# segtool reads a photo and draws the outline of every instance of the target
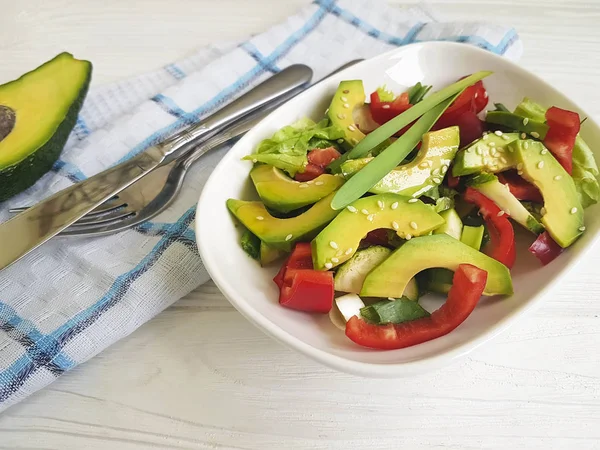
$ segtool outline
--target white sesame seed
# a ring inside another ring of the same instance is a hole
[[[498,153],[496,149],[494,148],[493,147],[490,151],[491,156],[495,156],[493,157],[497,156],[497,152]]]
[[[502,156],[499,158],[500,160],[503,164],[507,164],[508,162],[506,158]]]
[[[518,170],[517,173],[518,175],[522,175],[524,173],[522,171]]]
[[[476,153],[481,156],[483,153],[482,147],[478,146],[476,149]]]
[[[343,107],[347,109],[351,106],[347,103],[344,103],[343,106]]]
[[[299,188],[308,188],[309,186],[309,185],[305,183],[301,183],[300,185],[299,183]]]
[[[408,200],[408,203],[416,203],[418,200],[419,199],[413,198],[412,198]]]
[[[440,174],[440,170],[439,169],[435,169],[432,171],[432,175],[437,176]]]
[[[528,118],[524,118],[523,121],[523,125],[526,126],[528,124],[529,120]]]
[[[395,301],[395,299],[391,297],[388,297],[388,300],[391,301]]]
[[[349,255],[351,254],[353,250],[352,248],[348,248],[345,252],[345,255]]]
[[[329,246],[330,244],[330,247],[337,250],[339,248],[338,244],[334,241],[330,241]]]
[[[371,223],[374,219],[374,214],[370,214],[367,216],[367,220],[371,221]]]
[[[546,210],[543,206],[540,210],[540,213],[542,216],[545,215],[547,211]]]
[[[496,134],[498,136],[502,136],[503,134],[503,132],[499,130],[497,130],[493,133]]]
[[[523,168],[523,163],[518,163],[517,166],[517,170],[522,170]]]
[[[316,186],[320,186],[324,184],[325,183],[321,181],[317,181],[314,183]]]
[[[577,207],[573,207],[572,209],[571,207],[570,213],[572,214],[576,214],[578,210],[578,208]]]
[[[391,209],[393,210],[397,209],[398,205],[398,202],[395,202],[391,204]]]
[[[367,215],[369,214],[369,211],[365,209],[363,209],[362,208],[361,213]]]
[[[586,228],[585,226],[581,226],[580,228],[579,226],[579,231],[583,232],[584,230],[585,232]]]
[[[254,163],[257,163],[259,161],[256,159],[252,159],[253,164]]]
[[[397,222],[393,221],[392,222],[391,224],[394,229],[397,230],[399,229],[399,226]]]
[[[381,106],[383,107],[381,108],[386,109],[390,109],[391,106],[389,104],[385,104]]]
[[[340,98],[345,104],[348,100],[347,97],[343,96],[341,96]]]
[[[428,164],[425,162],[423,162],[419,164],[419,168],[425,169],[428,168]]]
[[[488,146],[489,145],[491,147],[495,147],[496,145],[496,143],[494,142],[489,142]]]
[[[339,119],[345,119],[346,117],[346,115],[344,114],[338,113],[337,116]]]
[[[556,175],[554,178],[555,181],[558,181],[563,178],[562,177],[561,175]]]
[[[256,216],[256,219],[260,221],[264,220],[264,217],[262,216]]]
[[[379,200],[378,199],[377,204],[382,211],[384,209],[384,205],[383,201]]]
[[[501,217],[505,215],[505,212],[501,210],[501,212],[500,210],[497,214],[498,217]]]
[[[504,134],[501,136],[503,140],[510,140],[510,137],[507,135]]]
[[[410,227],[415,230],[419,229],[418,228],[418,226],[416,222],[412,221],[411,223],[410,221]]]
[[[332,260],[331,261],[336,264],[339,263],[339,259],[335,257],[334,257],[330,259]]]
[[[406,234],[405,238],[406,240],[410,240],[412,237],[412,235],[410,234]]]
[[[324,267],[329,270],[330,269],[334,266],[333,265],[331,262],[326,262],[328,263],[325,263]]]
[[[357,212],[357,210],[354,206],[350,205],[348,206],[347,207],[347,208],[350,212],[355,213]]]
[[[529,144],[526,140],[523,144],[523,148],[527,150],[529,148]]]
[[[540,152],[541,155],[544,155],[548,153],[548,150],[545,148],[543,148]]]
[[[522,139],[526,139],[526,133],[521,133],[520,138]]]
[[[508,149],[511,154],[512,152],[513,154],[514,150],[513,148],[509,146]]]
[[[539,169],[542,169],[544,166],[544,161],[539,161],[537,165],[538,170]]]
[[[482,138],[483,140],[487,140],[488,138],[487,132],[486,134],[484,134]]]
[[[340,139],[337,140],[338,143],[341,144],[345,141],[344,140],[340,138]]]
[[[353,125],[349,125],[348,128],[348,130],[353,131],[357,130],[356,129]]]
[[[502,153],[506,152],[505,151],[505,148],[503,147],[497,147],[497,152]]]
[[[288,234],[285,238],[285,241],[288,241],[292,239],[292,234]]]
[[[439,178],[434,177],[433,179],[432,177],[432,180],[434,183],[439,184],[441,183],[441,179]]]
[[[535,138],[539,138],[540,137],[539,133],[535,132],[531,132],[531,136]]]
[[[444,165],[442,165],[441,169],[441,173],[444,174],[447,172],[448,168],[448,166]]]

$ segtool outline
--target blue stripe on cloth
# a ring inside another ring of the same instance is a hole
[[[73,131],[79,140],[83,140],[86,137],[91,134],[91,131],[84,120],[81,116],[79,116],[76,121]]]
[[[133,282],[153,266],[167,248],[179,239],[187,240],[186,231],[194,216],[195,207],[184,214],[162,238],[146,257],[132,270],[119,276],[107,294],[92,306],[81,312],[49,335],[58,340],[58,346],[54,348],[54,361],[62,361],[65,356],[62,352],[64,345],[92,324],[123,297],[127,293]],[[265,71],[262,67],[257,66],[245,74],[233,84],[193,112],[186,114],[186,118],[178,119],[175,124],[164,128],[154,133],[136,147],[129,157],[133,156],[158,140],[175,131],[186,124],[188,116],[199,116],[217,107],[244,88]],[[291,35],[272,52],[265,60],[268,64],[272,64],[283,57],[321,22],[334,4],[334,0],[322,3],[318,10],[312,15],[302,27]],[[27,380],[38,368],[33,361],[25,364],[20,359],[0,373],[0,402],[5,400],[24,384]]]
[[[177,80],[180,80],[186,77],[186,75],[184,71],[176,65],[174,64],[170,64],[166,66],[165,65],[164,69]]]
[[[176,104],[174,100],[162,94],[156,94],[151,100],[157,104],[162,109],[168,113],[176,117],[180,118],[186,115],[186,112]]]
[[[87,179],[86,175],[75,165],[60,159],[56,161],[51,170],[57,173],[64,174],[68,179],[74,183],[76,183]]]
[[[255,46],[254,44],[249,41],[246,41],[239,46],[246,51],[249,55],[265,69],[273,73],[278,73],[281,69],[277,67],[277,65],[272,63],[270,64],[267,62],[264,56]]]

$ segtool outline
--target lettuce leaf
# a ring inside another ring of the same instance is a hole
[[[394,93],[388,89],[387,90],[386,84],[382,86],[377,88],[376,92],[377,92],[379,96],[379,100],[382,102],[393,102],[396,97]]]
[[[302,172],[306,164],[308,151],[314,148],[321,148],[334,145],[336,141],[344,136],[344,132],[339,126],[329,125],[328,118],[317,123],[307,118],[303,118],[279,130],[270,138],[264,140],[259,143],[254,154],[246,156],[243,160],[251,160],[272,165],[285,171],[293,176],[298,172]]]

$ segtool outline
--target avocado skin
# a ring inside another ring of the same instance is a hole
[[[0,170],[0,202],[4,201],[34,185],[41,177],[49,171],[58,159],[77,120],[78,115],[88,91],[92,73],[92,63],[86,61],[89,65],[88,74],[75,100],[71,105],[64,119],[47,142],[30,155],[18,163]],[[49,64],[52,60],[44,64]]]

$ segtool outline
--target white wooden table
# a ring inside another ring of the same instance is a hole
[[[597,276],[600,256],[591,255],[540,308],[490,344],[448,368],[410,379],[373,381],[333,372],[270,340],[241,317],[211,283],[195,291],[129,337],[0,416],[0,448],[5,449],[273,449],[296,448],[327,449],[503,449],[600,449],[600,281]],[[211,41],[242,37],[275,23],[305,4],[307,0],[168,0],[138,1],[0,0],[0,82],[16,76],[66,48],[95,62],[95,83],[102,83],[161,66]],[[443,17],[501,22],[514,25],[520,32],[527,50],[521,63],[565,91],[598,119],[600,115],[600,92],[597,81],[600,70],[600,3],[594,0],[492,0],[431,0],[430,5]]]

